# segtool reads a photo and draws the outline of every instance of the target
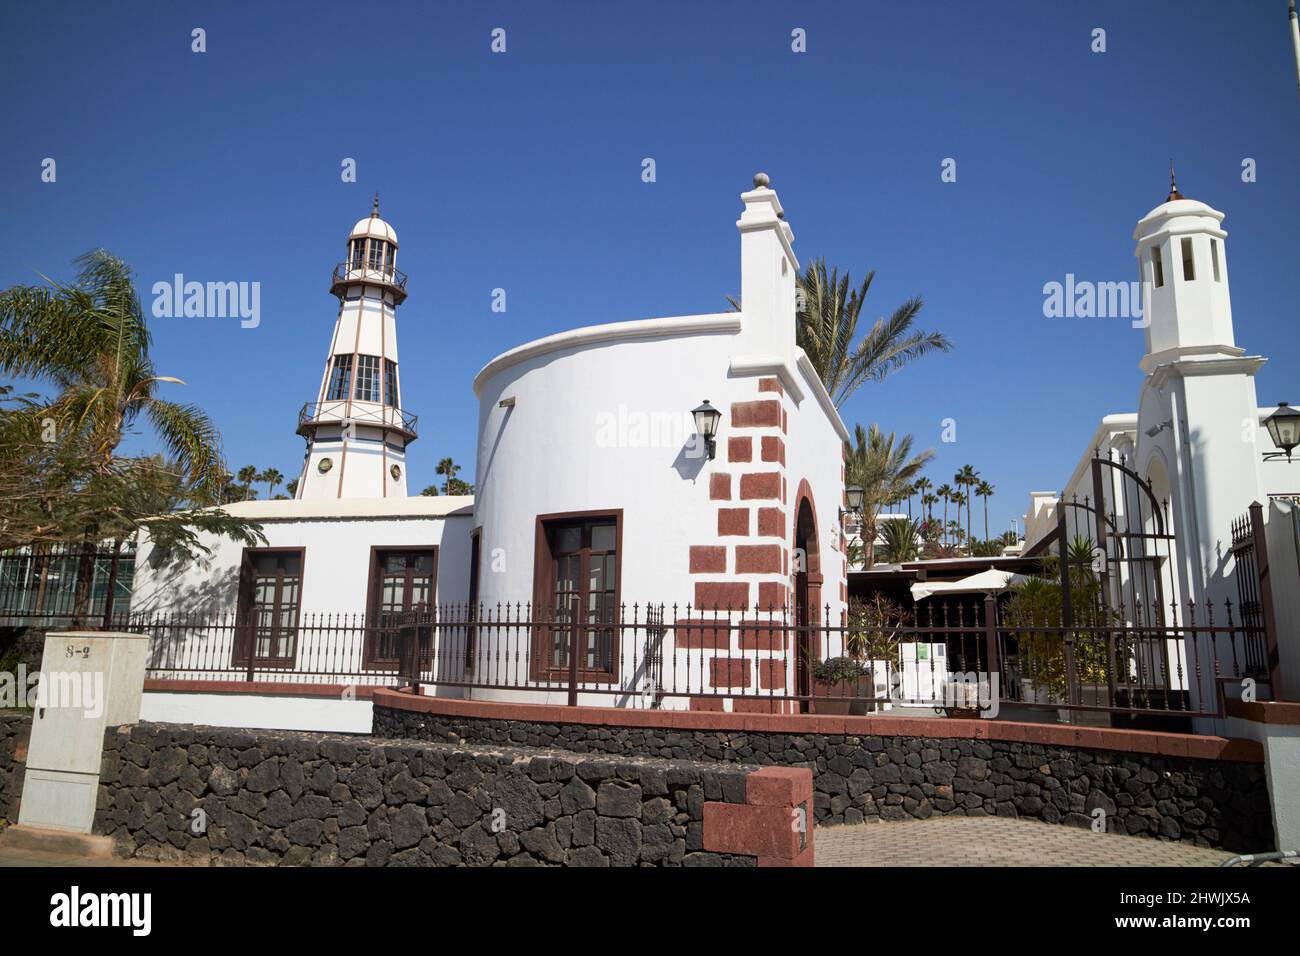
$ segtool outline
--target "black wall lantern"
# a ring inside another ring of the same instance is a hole
[[[1270,460],[1285,457],[1289,463],[1292,457],[1292,452],[1300,442],[1300,412],[1285,402],[1280,402],[1278,408],[1266,419],[1264,423],[1275,446],[1279,451],[1264,454],[1264,460]]]
[[[848,507],[840,509],[840,519],[842,524],[845,516],[851,514],[861,514],[864,505],[865,497],[864,489],[858,485],[853,485],[846,488],[845,491]]]
[[[716,437],[721,417],[721,412],[712,406],[706,398],[701,405],[693,410],[695,425],[697,434],[704,438],[709,459],[713,460],[716,455]]]

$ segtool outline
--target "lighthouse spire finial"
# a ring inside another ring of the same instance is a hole
[[[375,193],[372,211],[371,218],[379,218],[379,201],[378,192],[376,191]]]
[[[1171,157],[1170,169],[1171,183],[1171,189],[1166,201],[1167,202],[1178,200],[1185,198],[1179,192],[1177,188],[1176,182],[1174,162]]]

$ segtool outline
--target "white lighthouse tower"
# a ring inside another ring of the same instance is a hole
[[[1230,298],[1224,214],[1204,203],[1183,197],[1172,182],[1168,198],[1139,221],[1133,235],[1146,299],[1146,352],[1140,363],[1145,376],[1139,407],[1136,458],[1140,473],[1150,478],[1156,496],[1168,500],[1173,530],[1184,543],[1178,601],[1237,600],[1236,583],[1223,573],[1224,553],[1231,541],[1231,522],[1264,493],[1260,479],[1260,418],[1254,376],[1266,360],[1236,345]]]
[[[333,269],[331,293],[338,297],[339,307],[317,399],[305,405],[299,415],[297,430],[308,442],[296,495],[298,499],[407,497],[406,446],[417,437],[416,417],[402,410],[396,332],[396,309],[406,298],[407,276],[394,266],[398,244],[395,230],[379,216],[377,193],[371,215],[355,224],[348,238],[347,258]]]

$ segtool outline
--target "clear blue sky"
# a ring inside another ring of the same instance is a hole
[[[1237,344],[1271,357],[1258,379],[1261,403],[1299,399],[1296,330],[1300,115],[1284,0],[1042,3],[410,3],[58,2],[4,6],[4,131],[0,149],[0,284],[33,281],[36,270],[67,277],[74,255],[103,245],[135,266],[141,291],[179,271],[194,280],[261,281],[262,326],[246,331],[235,320],[156,319],[156,365],[189,383],[167,393],[199,403],[217,419],[232,467],[250,463],[296,475],[303,445],[293,430],[298,407],[314,398],[336,308],[327,283],[352,222],[368,213],[373,190],[402,240],[398,263],[410,274],[410,297],[399,313],[405,403],[422,421],[409,466],[415,488],[433,480],[434,461],[451,454],[472,477],[477,417],[471,377],[495,353],[540,335],[592,323],[721,310],[738,288],[738,195],[761,168],[780,192],[802,259],[822,256],[855,274],[878,270],[866,313],[874,320],[912,294],[925,297],[921,326],[947,332],[956,348],[860,392],[842,409],[847,423],[877,421],[937,449],[935,484],[969,462],[996,486],[990,520],[996,532],[1024,510],[1028,491],[1059,488],[1103,414],[1136,408],[1142,335],[1123,320],[1043,318],[1042,285],[1070,273],[1099,282],[1136,279],[1131,234],[1135,221],[1165,198],[1169,157],[1177,158],[1181,191],[1225,211]],[[492,27],[507,29],[507,54],[488,51]],[[958,443],[940,444],[940,421],[957,419]],[[340,182],[342,158],[358,160],[358,183]],[[191,53],[190,30],[206,28],[208,53]],[[58,183],[40,182],[42,158],[57,159]],[[790,30],[807,30],[808,53],[791,53]],[[1107,53],[1090,52],[1092,28],[1107,29]],[[939,181],[944,157],[958,160],[958,182]],[[1258,161],[1258,183],[1241,182],[1242,158]],[[507,289],[508,312],[489,310],[494,287]],[[642,158],[656,159],[658,182],[641,182]]]

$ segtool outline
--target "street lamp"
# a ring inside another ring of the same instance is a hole
[[[1274,444],[1280,450],[1263,455],[1265,460],[1280,458],[1284,455],[1289,463],[1292,458],[1292,452],[1300,442],[1300,412],[1285,402],[1280,402],[1277,409],[1264,422]]]
[[[721,412],[712,406],[706,398],[702,404],[693,410],[693,415],[697,433],[704,439],[709,459],[713,460],[716,455],[716,436],[721,417]]]

